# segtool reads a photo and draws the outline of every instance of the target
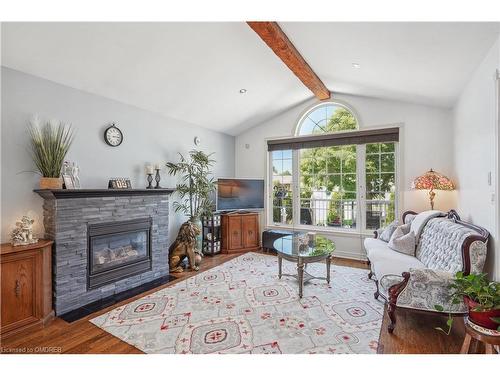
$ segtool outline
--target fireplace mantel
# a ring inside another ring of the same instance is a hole
[[[161,188],[159,189],[35,189],[34,192],[35,192],[45,199],[59,199],[82,198],[105,197],[134,196],[157,195],[172,194],[176,189],[166,188]]]

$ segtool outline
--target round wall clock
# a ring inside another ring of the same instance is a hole
[[[123,135],[120,129],[116,127],[114,123],[104,131],[104,139],[106,143],[110,146],[115,147],[119,146],[122,143],[123,139]]]

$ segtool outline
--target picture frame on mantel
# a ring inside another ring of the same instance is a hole
[[[68,174],[62,174],[63,184],[63,188],[66,189],[74,189],[76,188],[72,176]]]

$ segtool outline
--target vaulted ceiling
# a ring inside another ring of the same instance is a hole
[[[314,96],[245,22],[231,23],[2,23],[2,65],[69,86],[211,129],[234,135]],[[499,23],[299,23],[283,22],[280,26],[297,49],[334,96],[336,92],[400,100],[445,107],[451,107],[475,68],[498,37],[500,30]],[[359,68],[354,68],[353,63],[359,64]],[[242,95],[239,89],[247,89]]]

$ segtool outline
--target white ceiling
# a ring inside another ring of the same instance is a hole
[[[211,129],[235,135],[313,96],[247,25],[242,23],[2,23],[2,65],[73,87]],[[498,36],[500,29],[499,23],[392,23],[287,23],[279,23],[291,40],[331,91],[401,100],[448,107],[453,104],[470,75]],[[352,69],[353,61],[361,64],[361,69]],[[239,94],[240,87],[249,90],[243,95]]]
[[[500,23],[343,23],[312,23],[280,23],[282,28],[292,42],[329,89],[338,92],[394,99],[418,103],[447,107],[453,106],[461,91],[500,33]],[[354,69],[351,63],[360,63],[360,69]]]

